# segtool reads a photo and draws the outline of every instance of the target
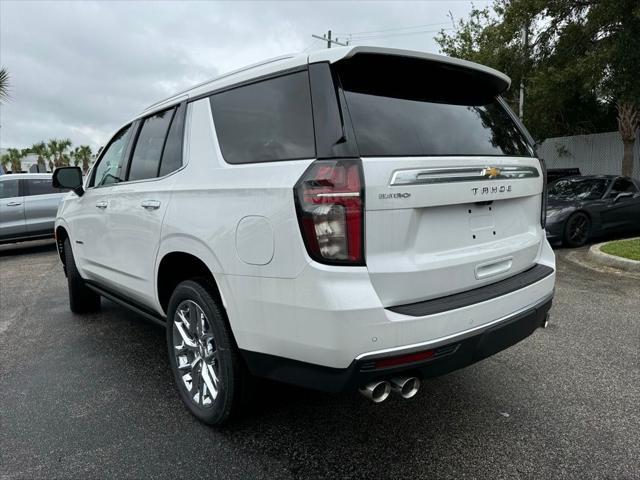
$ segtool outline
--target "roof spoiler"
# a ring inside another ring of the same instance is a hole
[[[311,53],[308,59],[309,63],[326,62],[335,63],[356,57],[361,55],[371,57],[378,56],[381,60],[388,56],[399,57],[441,64],[452,69],[473,73],[482,83],[491,89],[494,95],[500,95],[510,87],[511,81],[509,77],[498,70],[476,63],[451,57],[416,51],[379,47],[356,46],[352,47],[333,48],[326,50]]]

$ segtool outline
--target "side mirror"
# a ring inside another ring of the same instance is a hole
[[[625,198],[629,198],[633,197],[633,193],[631,192],[620,192],[614,199],[614,203],[616,203]]]
[[[78,167],[59,167],[53,172],[52,185],[55,188],[63,188],[70,189],[79,196],[81,196],[85,193],[82,184],[82,170]]]

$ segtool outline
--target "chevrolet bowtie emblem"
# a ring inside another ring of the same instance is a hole
[[[500,176],[501,172],[502,171],[498,168],[494,167],[487,167],[482,170],[482,176],[489,178],[497,178]]]

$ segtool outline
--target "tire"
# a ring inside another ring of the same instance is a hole
[[[235,416],[244,404],[250,381],[250,375],[240,357],[227,321],[224,310],[213,297],[208,282],[203,279],[182,281],[175,289],[169,301],[166,336],[170,364],[181,399],[189,411],[201,421],[209,425],[221,426]]]
[[[591,236],[591,220],[584,212],[576,212],[569,217],[565,223],[563,234],[563,243],[569,247],[580,247],[586,244],[589,240]]]
[[[88,313],[98,311],[100,308],[101,296],[87,286],[77,270],[69,238],[64,240],[64,250],[65,264],[67,276],[70,308],[73,313],[80,314]]]

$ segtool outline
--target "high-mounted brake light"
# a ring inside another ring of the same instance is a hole
[[[304,173],[294,188],[297,213],[302,235],[309,255],[318,262],[337,265],[364,265],[364,249],[363,245],[364,223],[364,184],[360,159],[342,159],[340,160],[317,160]]]

